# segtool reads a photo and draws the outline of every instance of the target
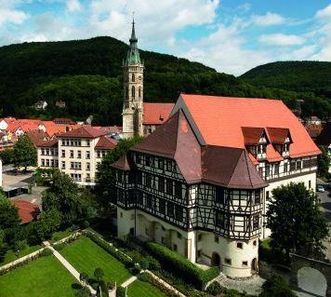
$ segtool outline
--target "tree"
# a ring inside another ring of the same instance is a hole
[[[109,201],[109,196],[112,195],[113,189],[112,183],[113,179],[113,170],[111,165],[128,152],[130,148],[142,141],[143,137],[133,137],[133,138],[121,140],[113,150],[105,156],[105,157],[102,161],[97,170],[97,187],[96,189],[98,202],[103,209],[106,214],[109,213],[110,204]]]
[[[322,241],[328,234],[328,230],[326,221],[323,215],[319,209],[319,203],[316,195],[313,191],[306,189],[303,183],[290,183],[289,185],[278,187],[272,191],[273,197],[267,213],[268,218],[267,227],[271,229],[271,247],[276,252],[285,253],[286,257],[291,252],[296,252],[303,253],[307,255],[311,255],[316,252],[320,252],[322,248]]]
[[[330,157],[327,150],[324,146],[321,146],[319,147],[322,153],[318,157],[318,175],[322,177],[328,177],[329,173],[330,159]]]
[[[94,274],[95,277],[97,281],[101,281],[104,275],[104,274],[103,270],[99,267],[95,269]]]
[[[18,168],[23,166],[26,170],[28,166],[36,166],[37,164],[37,151],[32,142],[27,135],[21,135],[18,140],[14,146],[13,153],[13,159],[14,165]]]
[[[0,191],[0,229],[4,229],[2,230],[19,227],[20,221],[17,208],[11,203],[9,199],[7,199]]]
[[[297,296],[292,291],[286,281],[283,277],[277,274],[273,274],[271,278],[264,283],[262,287],[263,289],[262,293],[258,296],[261,297],[293,297]]]
[[[85,284],[87,284],[89,279],[89,277],[87,273],[86,272],[82,272],[81,274],[80,272],[80,281],[84,283]]]
[[[82,188],[75,184],[69,176],[64,173],[62,173],[58,170],[55,170],[52,175],[50,188],[43,192],[42,197],[42,207],[45,212],[51,209],[56,209],[61,215],[61,224],[65,226],[71,225],[77,223],[81,223],[96,216],[96,205],[94,196],[86,189]]]

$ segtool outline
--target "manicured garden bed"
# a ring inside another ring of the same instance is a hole
[[[34,246],[28,246],[24,248],[24,249],[17,253],[12,250],[7,251],[4,257],[3,261],[0,262],[0,266],[2,266],[17,259],[27,255],[41,248],[41,246],[40,245],[36,245]]]
[[[150,283],[139,280],[137,280],[128,286],[128,297],[165,297],[168,295],[166,295],[157,288],[150,284]]]
[[[95,243],[90,239],[82,235],[81,237],[67,245],[64,249],[59,252],[80,272],[86,272],[89,276],[93,276],[95,269],[99,267],[103,270],[104,274],[104,279],[107,281],[111,280],[116,281],[118,285],[122,284],[126,280],[131,276],[131,275],[124,265]]]
[[[55,257],[51,256],[39,258],[21,267],[19,267],[1,276],[0,277],[0,297],[25,297],[27,296],[40,297],[48,296],[46,297],[70,297],[74,296],[74,289],[70,286],[76,281],[73,277],[61,264]]]

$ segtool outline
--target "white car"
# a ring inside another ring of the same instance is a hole
[[[324,186],[320,185],[317,186],[317,191],[320,192],[325,192],[325,190]]]

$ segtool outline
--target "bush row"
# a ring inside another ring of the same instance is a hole
[[[184,257],[173,251],[164,246],[154,242],[147,242],[146,247],[151,254],[160,262],[162,267],[166,270],[176,273],[177,276],[182,278],[193,285],[198,289],[203,289],[208,282],[213,279],[219,275],[219,267],[213,267],[207,270],[203,270],[194,264]]]
[[[52,254],[53,253],[50,249],[46,248],[45,248],[41,250],[41,251],[30,257],[27,257],[24,261],[18,262],[15,264],[5,269],[0,270],[0,276],[5,274],[19,267],[24,266],[32,261],[37,259],[40,257],[44,256],[48,256]]]
[[[172,297],[176,297],[179,295],[172,290],[168,288],[154,278],[149,274],[145,272],[146,273],[141,273],[138,277],[139,280],[143,281],[148,282],[154,286],[158,288],[163,292],[164,292],[166,296]]]

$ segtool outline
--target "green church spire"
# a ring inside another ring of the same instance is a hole
[[[140,53],[139,55],[138,45],[137,47],[138,40],[136,36],[135,29],[135,22],[133,18],[132,27],[132,31],[130,40],[130,47],[128,51],[125,63],[125,65],[132,65],[141,64]]]

